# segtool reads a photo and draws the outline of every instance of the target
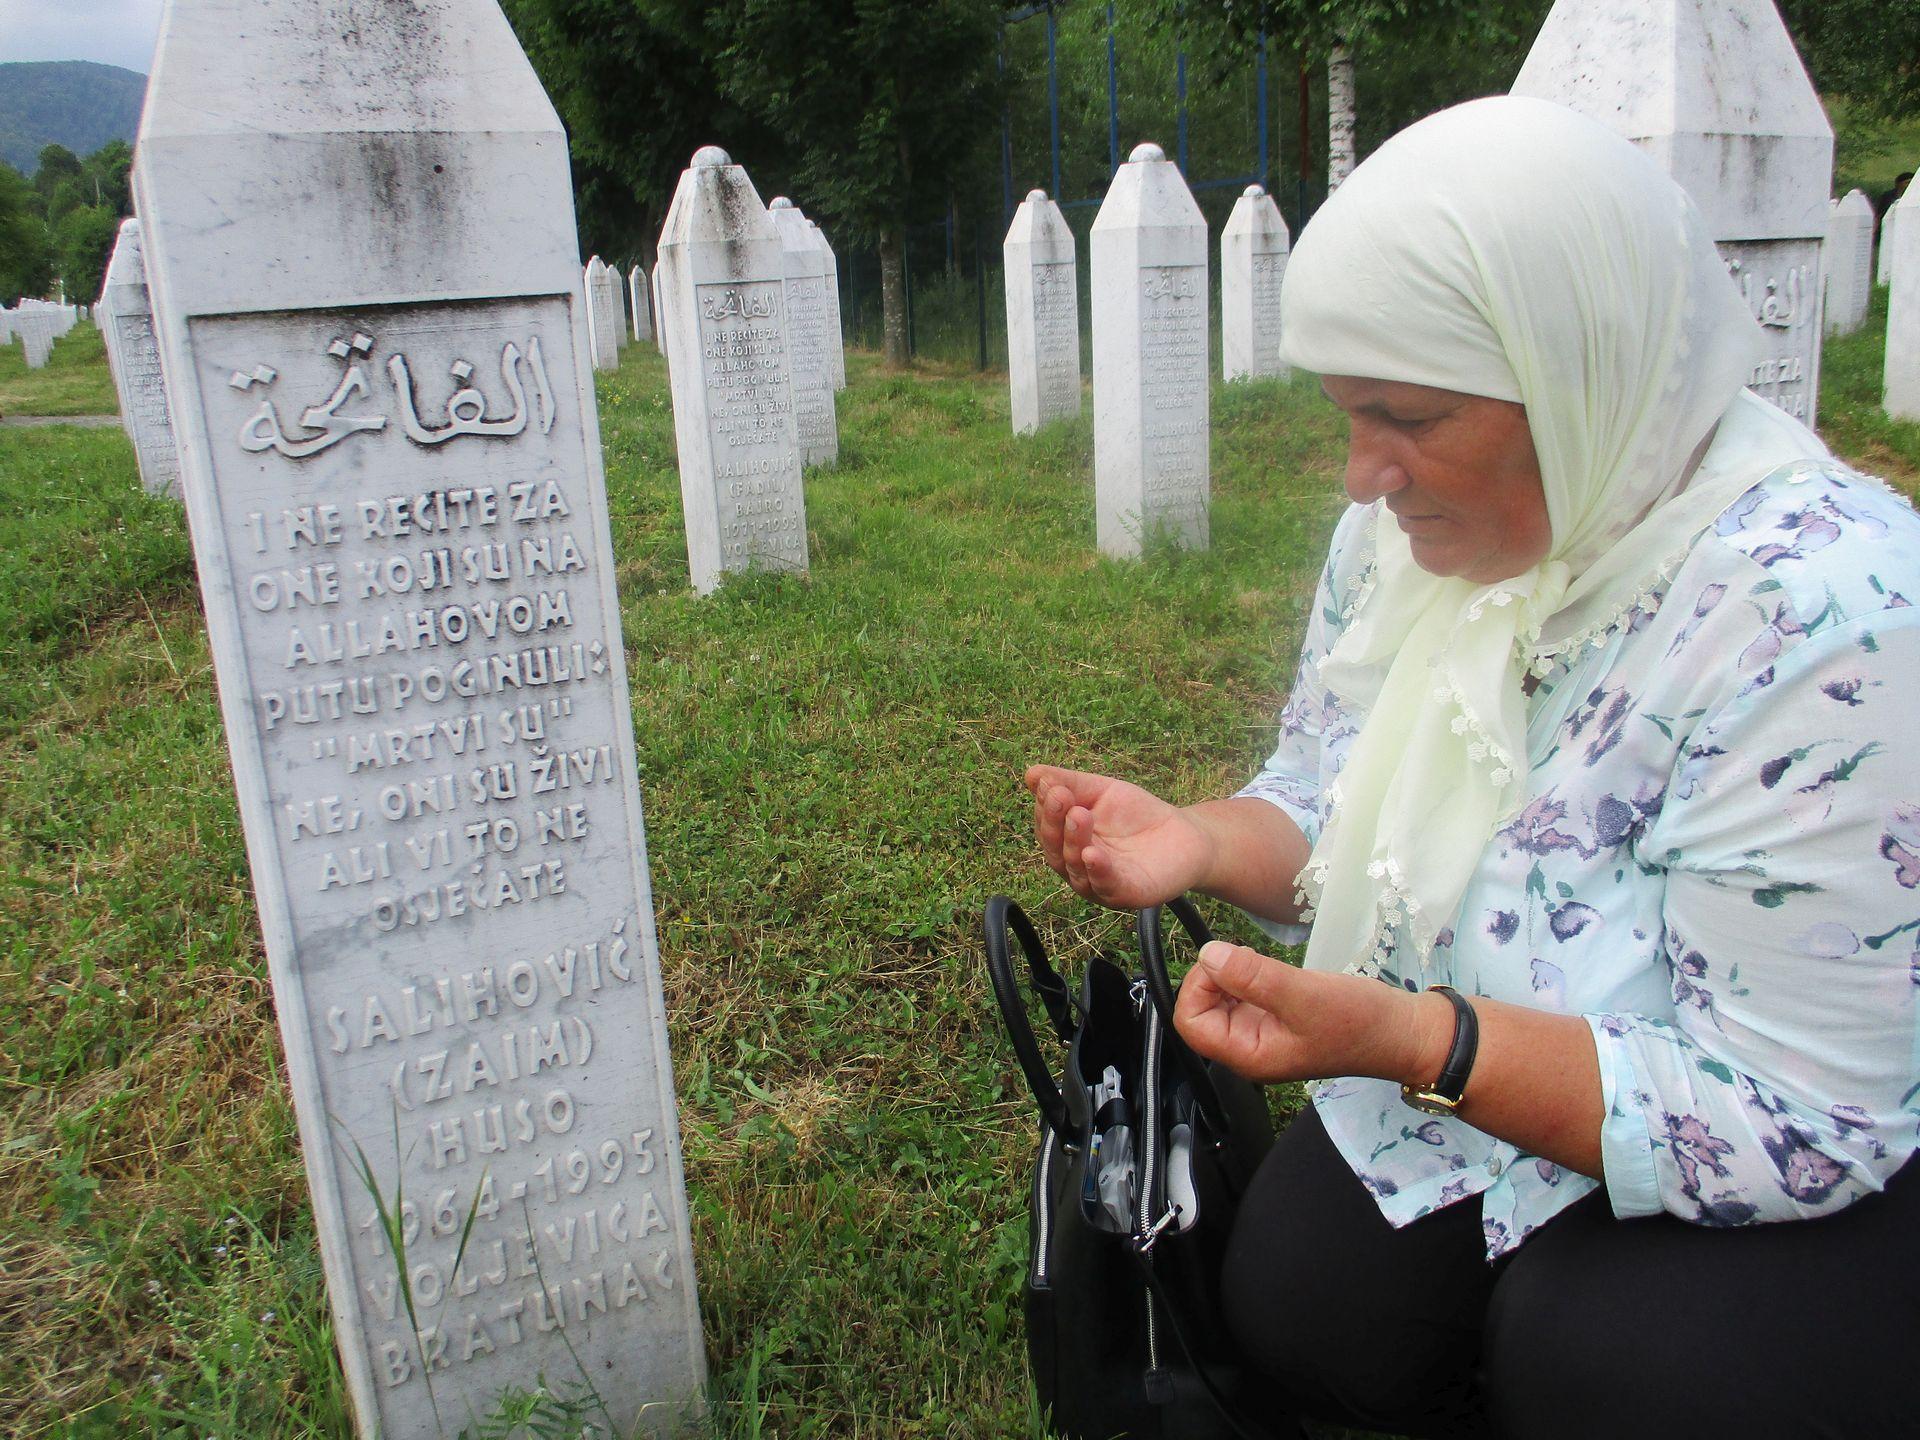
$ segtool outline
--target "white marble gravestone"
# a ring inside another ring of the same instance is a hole
[[[837,257],[818,222],[808,219],[815,243],[822,253],[828,294],[829,332],[833,370],[833,384],[836,391],[844,390],[846,386],[843,315],[840,304]]]
[[[14,312],[6,307],[0,305],[0,346],[10,345],[14,337],[12,321]]]
[[[789,198],[781,196],[770,201],[769,210],[782,244],[789,364],[795,425],[805,467],[833,463],[838,453],[830,311],[824,254],[814,240],[812,226]]]
[[[780,233],[745,171],[716,146],[705,146],[683,171],[660,238],[661,329],[666,339],[691,581],[698,593],[710,593],[727,573],[755,569],[806,570],[807,540],[800,452],[794,414],[784,289],[785,274]]]
[[[102,293],[93,313],[106,343],[125,429],[133,444],[144,488],[151,494],[179,497],[179,464],[155,336],[138,218],[123,221],[105,275]]]
[[[619,309],[617,275],[595,254],[585,267],[583,279],[593,368],[597,370],[618,370],[620,334],[623,323]]]
[[[632,324],[632,337],[635,342],[648,341],[653,338],[653,330],[648,273],[643,265],[636,264],[630,270],[627,282],[629,310]]]
[[[1891,263],[1895,248],[1897,214],[1899,207],[1897,200],[1880,219],[1878,256],[1876,264],[1875,283],[1879,285],[1889,285],[1891,280]]]
[[[564,131],[496,4],[484,0],[173,0],[166,9],[136,153],[134,188],[213,657],[335,1327],[360,1436],[399,1440],[452,1435],[489,1415],[504,1386],[599,1394],[592,1433],[666,1432],[701,1401],[704,1366],[592,377]]]
[[[1014,434],[1027,434],[1054,420],[1078,416],[1081,406],[1081,367],[1076,244],[1059,206],[1040,189],[1033,189],[1016,210],[1003,244],[1011,419]]]
[[[1209,540],[1209,427],[1208,244],[1205,220],[1177,168],[1156,144],[1142,143],[1115,175],[1091,231],[1093,360],[1097,537],[1101,551],[1119,557],[1140,555],[1145,540],[1158,535],[1186,548],[1205,548]]]
[[[1513,86],[1513,93],[1556,101],[1608,124],[1655,158],[1691,195],[1769,342],[1769,354],[1749,378],[1752,389],[1809,424],[1815,419],[1822,331],[1820,250],[1826,232],[1834,137],[1820,102],[1772,0],[1556,0]]]
[[[1920,183],[1912,184],[1888,214],[1897,218],[1897,226],[1886,227],[1893,234],[1884,376],[1886,411],[1895,418],[1920,421]]]
[[[664,312],[660,283],[660,268],[657,259],[649,279],[652,297],[654,322],[654,337],[657,349],[664,357],[667,351]]]
[[[26,368],[31,369],[43,368],[49,361],[53,341],[60,332],[58,312],[52,308],[27,308],[24,303],[12,319],[12,328],[20,338],[24,349]]]
[[[1851,334],[1865,323],[1872,295],[1873,272],[1872,265],[1874,218],[1871,205],[1864,193],[1855,188],[1839,201],[1832,202],[1822,263],[1825,283],[1824,321],[1827,334]]]
[[[1280,359],[1280,294],[1290,250],[1290,235],[1277,206],[1261,185],[1249,185],[1236,202],[1221,237],[1221,286],[1224,379],[1286,377],[1291,371]]]

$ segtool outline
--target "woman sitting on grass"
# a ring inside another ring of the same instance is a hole
[[[1192,1048],[1262,1082],[1333,1076],[1276,1145],[1245,1201],[1223,1284],[1232,1329],[1283,1402],[1332,1421],[1415,1434],[1792,1436],[1901,1434],[1914,1423],[1909,1369],[1920,1348],[1920,1169],[1914,1168],[1920,921],[1920,520],[1902,500],[1833,459],[1811,432],[1743,387],[1769,349],[1690,201],[1651,161],[1600,125],[1540,101],[1497,98],[1434,115],[1393,139],[1354,173],[1306,228],[1284,281],[1283,349],[1350,418],[1349,510],[1335,532],[1274,756],[1237,797],[1178,809],[1121,780],[1038,765],[1027,773],[1045,858],[1084,897],[1130,909],[1198,889],[1249,910],[1282,942],[1307,938],[1304,970],[1223,942],[1209,946],[1182,988],[1176,1021]]]

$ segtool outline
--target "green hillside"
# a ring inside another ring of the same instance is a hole
[[[0,63],[0,160],[29,175],[36,169],[40,149],[55,142],[84,157],[115,138],[132,143],[139,123],[147,77],[120,67],[83,61]]]

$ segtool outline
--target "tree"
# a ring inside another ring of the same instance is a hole
[[[70,211],[54,226],[54,243],[60,276],[69,303],[90,304],[101,291],[104,275],[118,232],[120,218],[113,210],[100,206],[81,206]]]
[[[907,364],[904,250],[907,225],[944,214],[952,184],[999,128],[997,58],[1002,8],[993,0],[825,0],[803,7],[776,0],[721,0],[707,11],[709,31],[722,48],[721,83],[739,106],[789,138],[793,150],[792,189],[856,240],[876,242],[881,259],[884,354],[892,367]]]
[[[1920,113],[1920,0],[1779,0],[1781,11],[1816,88],[1824,96],[1840,96],[1863,113],[1882,119],[1901,119]]]
[[[24,295],[41,295],[51,284],[52,272],[46,228],[38,213],[38,198],[28,180],[10,166],[0,162],[0,305],[13,306]]]
[[[698,147],[714,142],[757,167],[784,159],[785,140],[747,113],[723,91],[717,52],[705,28],[704,6],[696,0],[505,0],[506,12],[568,130],[583,253],[650,260],[680,174]]]

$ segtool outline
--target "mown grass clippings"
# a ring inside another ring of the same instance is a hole
[[[1037,860],[1020,773],[1031,759],[1110,769],[1185,801],[1233,789],[1266,753],[1340,495],[1343,424],[1308,379],[1215,387],[1213,549],[1122,564],[1094,553],[1090,411],[1024,440],[1010,436],[1004,380],[956,366],[891,376],[857,353],[839,403],[842,461],[808,477],[811,576],[746,578],[703,600],[689,593],[665,366],[636,346],[598,392],[716,1429],[727,1437],[1038,1436],[1018,1319],[1034,1116],[991,1006],[975,932],[984,898],[1003,889],[1032,911],[1066,968],[1130,944],[1128,924],[1080,905]],[[184,525],[178,508],[141,494],[130,446],[118,432],[54,428],[0,436],[0,983],[0,1432],[30,1436],[344,1436],[349,1426]],[[1829,345],[1825,421],[1842,448],[1873,446],[1920,474],[1913,429],[1885,428],[1859,407],[1872,335]],[[594,1403],[560,1374],[500,1400],[481,1432],[563,1433]]]

